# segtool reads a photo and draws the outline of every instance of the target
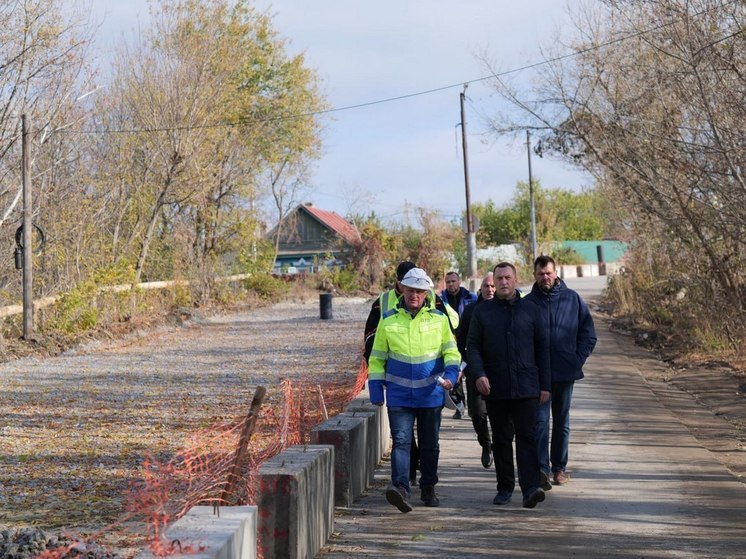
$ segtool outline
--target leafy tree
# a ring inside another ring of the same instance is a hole
[[[545,190],[537,181],[534,185],[534,196],[536,215],[537,239],[540,251],[544,253],[552,253],[552,242],[567,240],[597,240],[606,237],[607,229],[602,198],[598,192],[591,190],[578,192],[562,189],[553,189]],[[480,227],[477,233],[478,243],[482,246],[490,246],[513,243],[520,243],[528,262],[531,254],[530,194],[527,182],[519,182],[514,197],[504,206],[499,208],[490,200],[484,204],[475,204],[474,211],[480,220]]]
[[[395,261],[399,246],[396,238],[385,229],[375,214],[372,213],[366,217],[360,216],[353,216],[349,218],[350,222],[355,224],[360,234],[360,241],[353,249],[350,265],[358,273],[363,288],[373,291],[378,291],[388,283],[386,264]]]
[[[418,209],[416,225],[406,224],[384,225],[374,213],[364,216],[348,216],[349,221],[356,225],[361,235],[361,242],[355,249],[351,263],[360,275],[367,289],[376,291],[385,286],[392,286],[395,280],[395,270],[400,261],[410,260],[427,271],[431,278],[436,282],[444,276],[445,272],[452,268],[452,258],[459,241],[463,236],[458,227],[439,218],[435,212]]]
[[[271,18],[252,9],[247,2],[222,0],[170,0],[153,5],[153,26],[145,34],[145,40],[131,49],[124,48],[116,64],[111,86],[113,109],[100,114],[102,122],[131,130],[120,139],[105,141],[101,173],[116,173],[116,196],[108,197],[117,216],[113,244],[115,257],[134,260],[137,282],[147,270],[147,277],[194,275],[202,280],[203,291],[208,292],[217,266],[223,268],[248,246],[258,246],[260,198],[268,194],[284,209],[293,186],[303,183],[307,162],[318,154],[318,124],[311,114],[324,106],[316,90],[316,75],[304,66],[303,56],[288,57],[271,26]],[[149,259],[153,246],[163,253]]]
[[[83,14],[65,12],[57,0],[0,0],[0,227],[6,239],[13,239],[21,217],[22,184],[21,177],[21,115],[25,114],[31,127],[30,142],[33,221],[47,231],[46,253],[36,258],[36,264],[49,262],[60,265],[53,274],[47,274],[39,266],[34,277],[35,290],[48,293],[64,282],[65,265],[73,275],[76,270],[75,258],[67,263],[61,248],[59,228],[78,206],[80,183],[75,174],[76,162],[85,148],[86,142],[71,142],[56,132],[69,129],[85,116],[82,98],[93,89],[90,73],[86,65],[86,52],[93,32],[85,23]],[[14,281],[2,281],[3,285],[8,284],[8,297],[15,302],[20,293],[20,283],[11,258],[2,258],[0,262],[0,272]]]

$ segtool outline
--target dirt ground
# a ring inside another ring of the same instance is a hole
[[[661,403],[673,412],[705,448],[713,452],[724,465],[743,482],[746,483],[746,372],[737,370],[721,362],[693,362],[689,365],[683,354],[672,349],[665,360],[654,351],[646,349],[639,334],[620,329],[609,315],[597,312],[594,319],[606,321],[629,357],[641,372]]]

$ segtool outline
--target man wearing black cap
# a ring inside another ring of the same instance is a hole
[[[401,282],[406,273],[417,266],[412,261],[403,261],[397,266],[396,273],[397,280],[393,289],[385,291],[374,301],[367,319],[364,332],[364,340],[365,344],[364,357],[367,363],[371,351],[376,330],[380,321],[382,313],[387,311],[395,307],[402,295]]]

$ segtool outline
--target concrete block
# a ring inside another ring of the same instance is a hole
[[[334,446],[334,487],[335,505],[346,507],[351,506],[356,498],[365,490],[367,483],[366,463],[367,459],[366,420],[361,417],[346,416],[339,414],[314,427],[311,432],[311,444],[329,444]]]
[[[578,265],[577,268],[577,277],[591,277],[591,265]]]
[[[165,539],[169,542],[176,540],[180,543],[182,551],[168,556],[175,559],[181,558],[192,559],[255,559],[257,555],[257,506],[220,507],[219,516],[215,515],[212,506],[194,506],[185,515],[166,530]],[[137,559],[156,559],[155,555],[148,549],[137,555]]]
[[[577,267],[573,265],[561,265],[559,274],[561,279],[572,278],[577,278]]]
[[[370,403],[366,390],[361,396],[356,398],[347,406],[346,411],[350,412],[359,411],[371,411],[375,413],[375,419],[377,434],[374,443],[369,440],[368,445],[375,445],[376,459],[376,465],[378,465],[384,456],[388,454],[391,446],[390,429],[387,410],[386,406],[376,406]]]
[[[365,438],[365,460],[362,466],[363,491],[374,484],[375,478],[375,471],[379,461],[377,453],[380,445],[377,441],[379,437],[375,411],[355,410],[344,412],[338,415],[361,418],[364,420]]]
[[[296,445],[288,448],[266,461],[259,469],[260,487],[258,497],[260,544],[264,559],[312,559],[326,542],[333,532],[334,512],[334,447],[329,445],[319,446]]]

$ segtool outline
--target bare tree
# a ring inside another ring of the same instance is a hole
[[[667,268],[668,291],[690,301],[693,315],[713,306],[727,315],[743,311],[746,293],[740,267],[746,253],[743,225],[746,215],[746,186],[743,173],[746,162],[746,102],[746,40],[743,29],[746,6],[743,2],[715,0],[645,0],[637,2],[607,0],[596,10],[583,10],[575,15],[577,27],[571,48],[574,56],[549,56],[537,86],[528,94],[498,78],[494,87],[519,111],[493,121],[496,132],[532,127],[539,132],[539,150],[565,158],[592,172],[625,219],[635,246],[654,245],[657,250],[640,249],[657,273]],[[679,307],[673,314],[687,312]]]

